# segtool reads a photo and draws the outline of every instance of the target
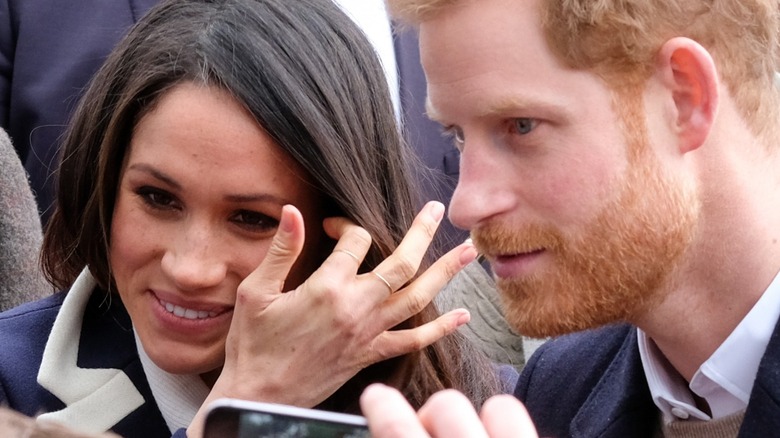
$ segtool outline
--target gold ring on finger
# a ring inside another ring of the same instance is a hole
[[[377,278],[383,283],[386,285],[389,290],[390,294],[394,292],[394,289],[387,280],[386,278],[385,278],[380,274],[374,271],[369,272],[374,275]]]
[[[361,264],[361,262],[357,255],[348,250],[344,249],[336,249],[332,252],[341,252],[349,256],[355,260],[358,264]]]

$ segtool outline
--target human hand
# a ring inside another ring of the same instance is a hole
[[[469,320],[468,311],[456,309],[424,325],[404,330],[389,330],[422,310],[454,275],[477,256],[471,243],[454,248],[408,285],[404,286],[416,273],[426,250],[443,215],[444,205],[432,201],[420,212],[396,251],[371,272],[357,275],[358,267],[370,248],[371,238],[366,231],[344,218],[328,218],[324,224],[326,233],[338,241],[335,248],[319,269],[295,290],[283,293],[285,279],[303,247],[304,227],[300,212],[292,206],[284,206],[278,230],[263,263],[239,285],[230,331],[227,338],[224,367],[209,396],[187,432],[197,437],[206,405],[215,398],[230,397],[311,407],[325,399],[363,368],[379,361],[418,350],[451,333]]]
[[[26,416],[5,407],[0,407],[0,436],[7,437],[26,437],[49,438],[121,438],[112,432],[107,432],[100,434],[93,434],[83,433],[64,425],[48,421],[36,421],[35,418]]]
[[[433,395],[417,413],[396,389],[380,384],[374,384],[366,388],[360,399],[361,408],[368,422],[372,438],[427,438],[431,437],[466,438],[513,438],[538,437],[534,426],[526,410],[520,401],[510,395],[497,395],[487,400],[478,415],[469,400],[462,394],[455,390],[444,390]]]

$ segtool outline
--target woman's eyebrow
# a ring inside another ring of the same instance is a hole
[[[291,201],[275,195],[267,193],[257,193],[251,194],[235,194],[225,195],[224,198],[227,201],[237,203],[262,202],[275,203],[283,205],[286,204],[292,204]]]
[[[176,189],[181,190],[181,185],[174,179],[153,166],[145,163],[134,163],[129,166],[127,170],[132,170],[141,172],[149,174],[153,177]]]

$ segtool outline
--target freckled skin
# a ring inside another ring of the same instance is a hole
[[[112,271],[122,300],[128,311],[146,352],[158,366],[171,373],[205,373],[221,367],[238,285],[263,259],[275,232],[282,206],[289,203],[300,209],[307,224],[307,245],[287,281],[288,288],[300,284],[319,264],[317,247],[324,239],[319,196],[305,180],[305,172],[281,150],[237,102],[221,90],[193,84],[181,84],[163,96],[154,110],[143,117],[137,125],[124,163],[112,225],[111,246]],[[184,308],[219,313],[217,317],[194,321],[175,317],[164,310],[161,300]]]

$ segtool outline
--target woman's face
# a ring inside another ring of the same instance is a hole
[[[304,181],[305,171],[277,146],[244,108],[226,92],[217,88],[187,83],[177,86],[160,98],[155,108],[144,116],[135,127],[121,173],[112,225],[110,251],[112,273],[121,298],[129,313],[146,352],[159,367],[171,373],[202,374],[219,368],[223,364],[225,340],[230,326],[238,284],[264,259],[277,227],[283,204],[293,204],[302,212],[307,228],[305,249],[287,280],[287,288],[296,287],[317,267],[326,238],[322,230],[322,196]]]

